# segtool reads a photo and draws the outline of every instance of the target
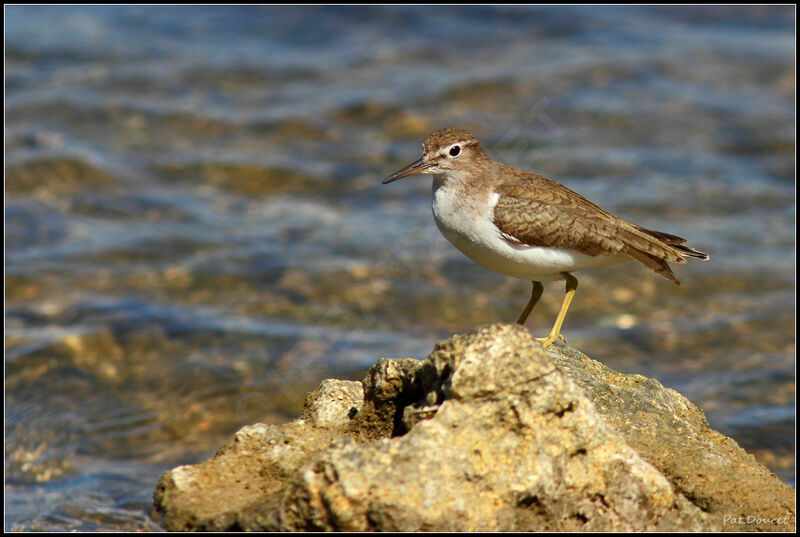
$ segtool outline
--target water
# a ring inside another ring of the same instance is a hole
[[[794,7],[188,7],[10,6],[6,14],[5,265],[6,530],[158,530],[149,517],[151,494],[160,471],[207,457],[239,427],[253,422],[281,423],[298,415],[305,393],[326,377],[359,378],[378,357],[426,356],[437,340],[484,323],[516,319],[528,298],[530,284],[495,275],[471,263],[439,236],[430,216],[430,180],[419,176],[382,187],[380,179],[420,156],[423,137],[439,127],[461,126],[474,132],[494,158],[553,177],[613,212],[649,227],[688,237],[691,245],[712,255],[712,262],[678,266],[679,288],[635,264],[585,272],[563,331],[570,344],[616,369],[654,376],[703,408],[713,427],[734,438],[786,481],[794,484],[795,96]],[[528,324],[538,336],[548,331],[560,302],[562,286],[552,282]]]

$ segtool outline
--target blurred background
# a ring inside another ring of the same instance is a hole
[[[380,357],[426,357],[436,341],[483,324],[516,319],[529,297],[531,283],[494,274],[473,264],[440,236],[430,214],[430,178],[422,176],[383,186],[382,178],[421,156],[421,142],[434,129],[457,126],[473,131],[493,158],[561,181],[606,209],[641,225],[686,237],[713,260],[678,266],[679,288],[635,263],[585,272],[563,330],[568,343],[615,369],[653,376],[702,407],[712,426],[735,440],[794,486],[795,224],[795,7],[59,7],[5,7],[5,530],[158,530],[150,515],[152,490],[161,471],[208,457],[240,427],[254,422],[282,423],[299,415],[305,393],[326,377],[357,379]],[[527,324],[535,336],[547,334],[563,295],[563,284],[553,282]]]

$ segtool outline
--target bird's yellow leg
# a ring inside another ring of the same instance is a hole
[[[566,272],[560,273],[566,281],[566,290],[562,305],[554,325],[547,337],[543,338],[535,338],[546,348],[553,344],[560,336],[560,330],[564,321],[567,312],[578,285],[578,280],[573,276]]]
[[[532,310],[541,297],[543,292],[543,286],[540,282],[536,281],[532,281],[533,287],[530,299],[526,307],[522,313],[517,321],[517,324],[524,325],[524,324]]]

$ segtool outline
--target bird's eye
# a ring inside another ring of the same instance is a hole
[[[449,152],[450,156],[455,157],[456,157],[460,154],[461,150],[460,145],[456,145],[451,148]]]

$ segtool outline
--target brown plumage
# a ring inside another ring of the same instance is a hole
[[[558,247],[575,249],[592,256],[603,255],[626,254],[677,285],[681,284],[669,267],[668,262],[685,263],[685,256],[708,260],[708,255],[684,245],[685,239],[670,234],[646,229],[609,213],[565,186],[539,175],[505,165],[494,191],[500,195],[494,210],[494,223],[507,239],[530,246]],[[504,181],[504,175],[508,175],[510,180]]]
[[[578,284],[573,271],[619,263],[630,259],[635,260],[674,283],[680,285],[668,263],[684,263],[686,258],[709,259],[708,255],[687,246],[683,238],[666,233],[647,229],[609,213],[566,187],[542,176],[493,161],[485,152],[476,138],[463,129],[444,129],[433,133],[425,140],[423,157],[386,178],[384,184],[412,175],[426,173],[433,175],[433,214],[438,227],[449,241],[478,264],[499,273],[532,280],[533,286],[530,300],[517,322],[523,325],[544,291],[541,282],[562,278],[566,281],[566,291],[560,312],[548,336],[539,339],[546,348],[560,337],[560,329]]]

